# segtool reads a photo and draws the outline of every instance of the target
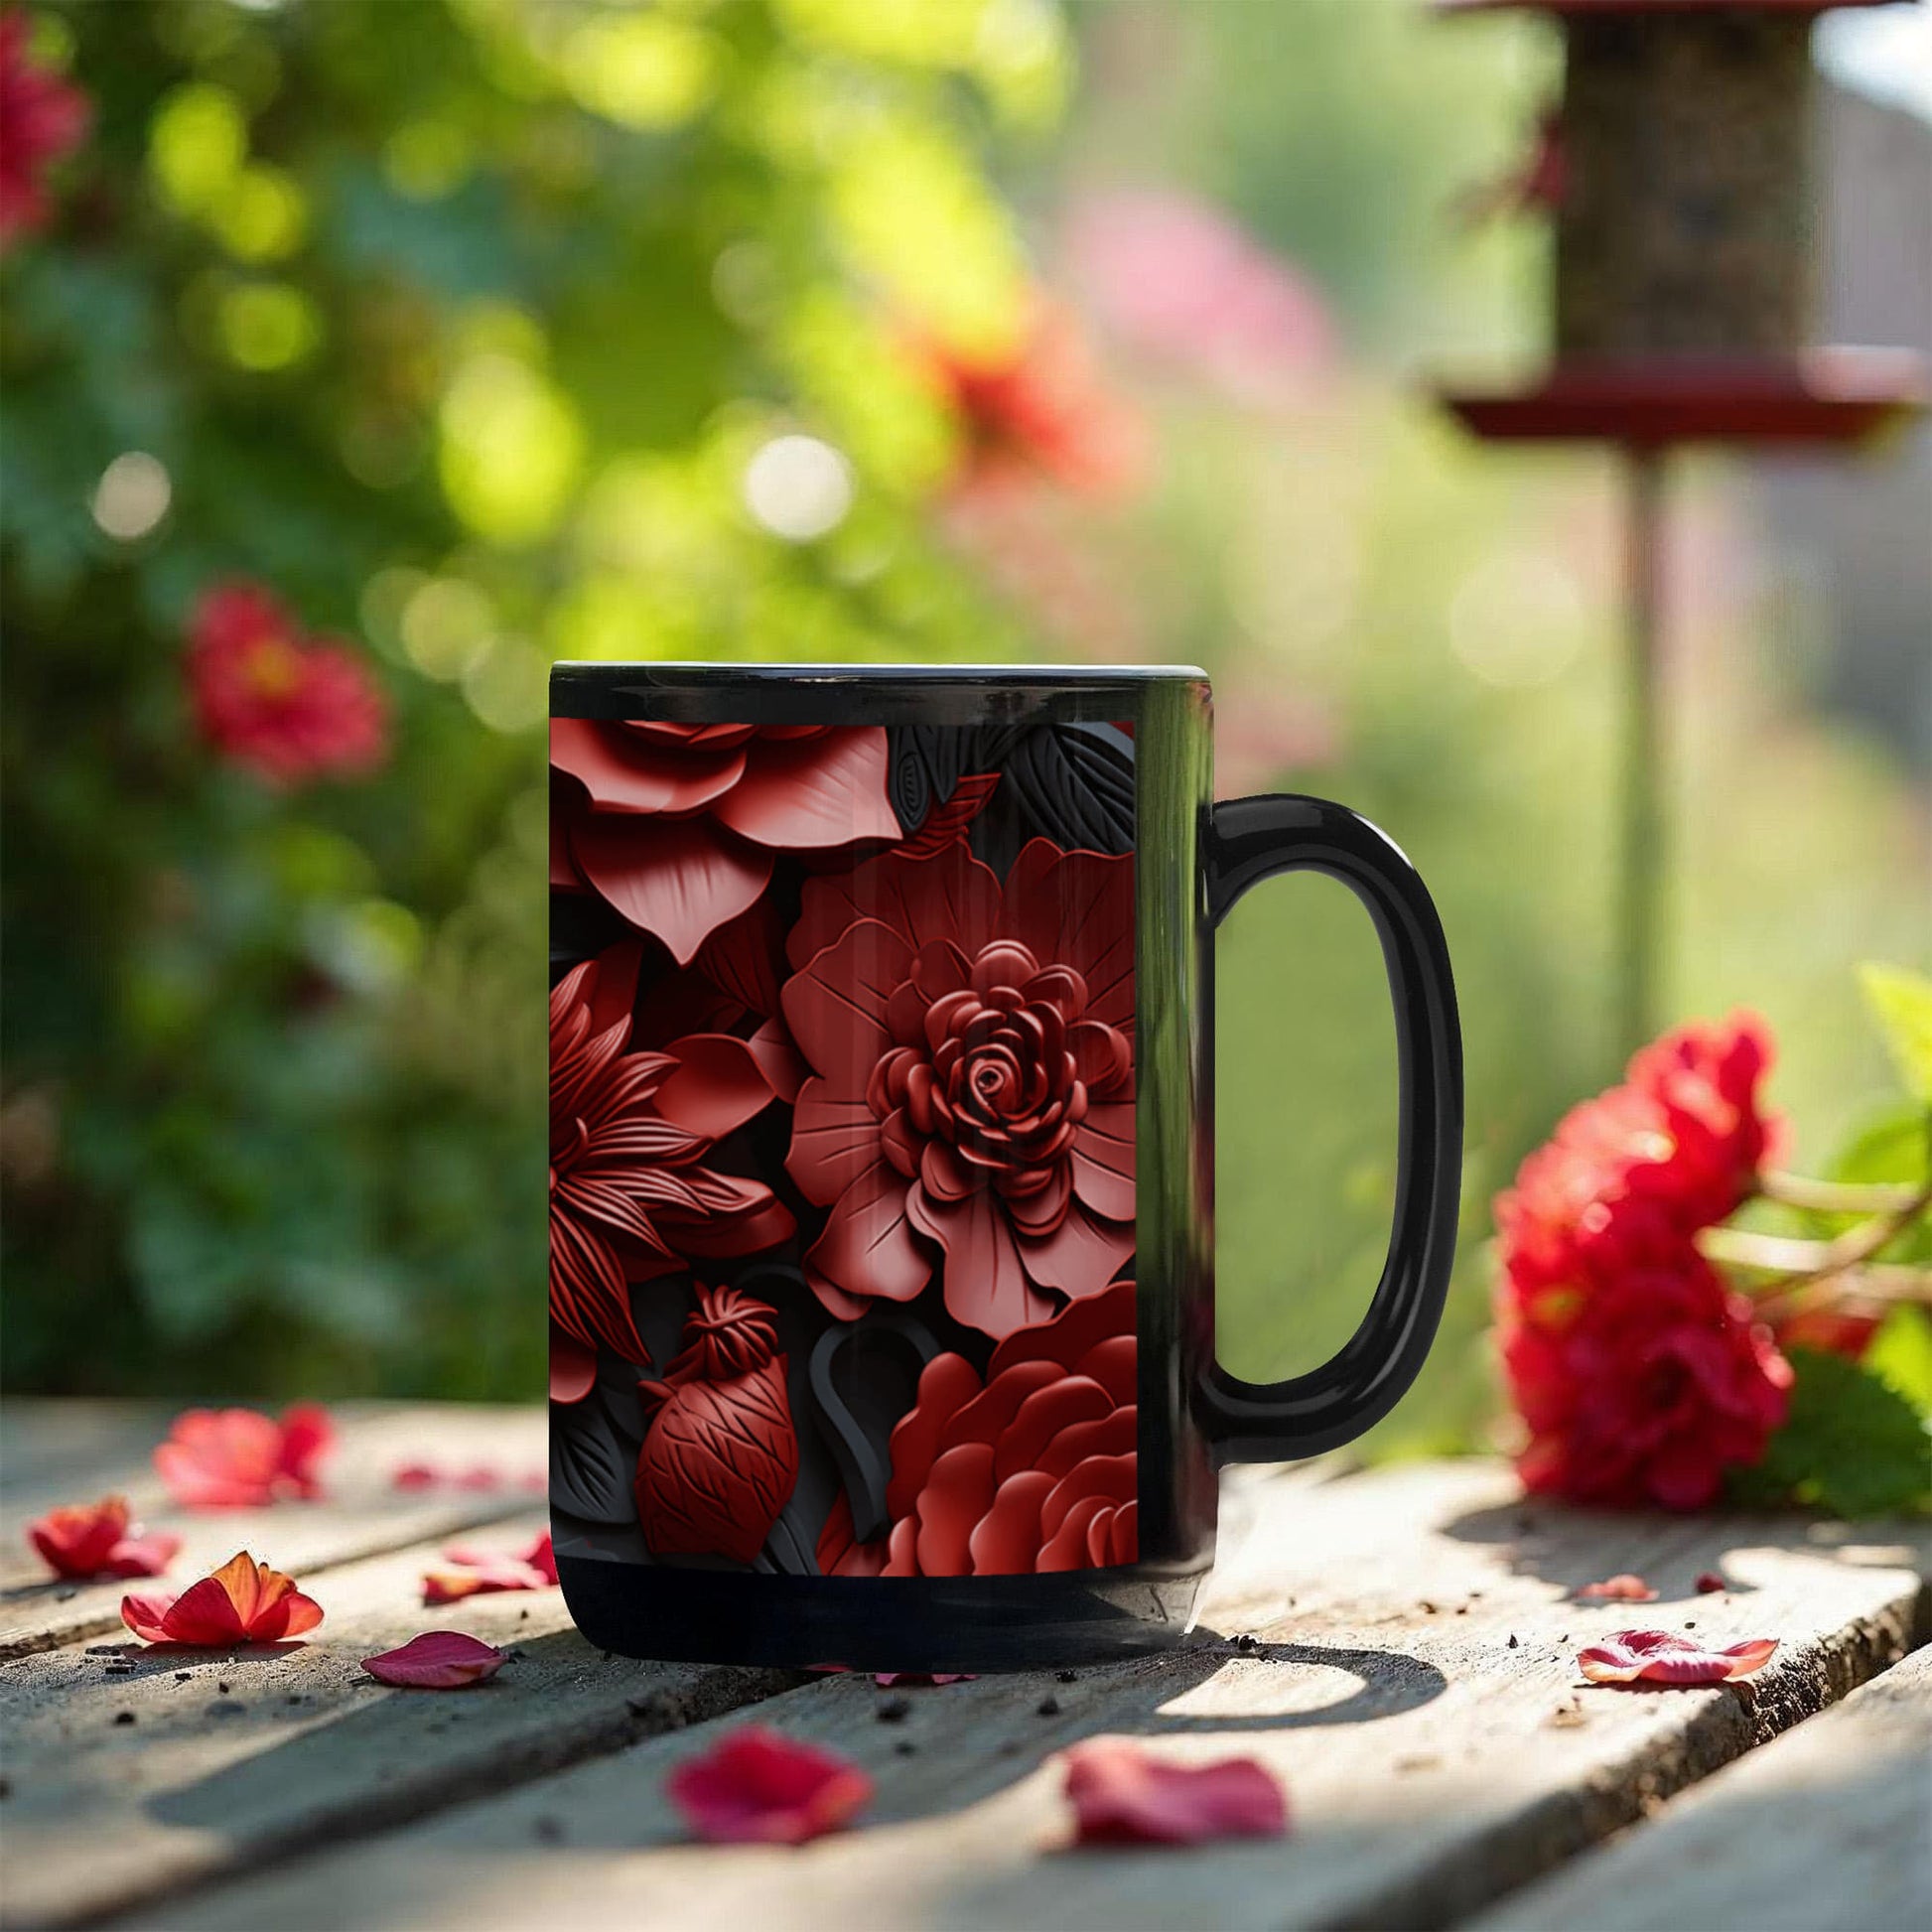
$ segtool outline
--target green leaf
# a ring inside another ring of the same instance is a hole
[[[1932,1500],[1932,1440],[1909,1400],[1864,1367],[1835,1354],[1798,1349],[1789,1352],[1796,1377],[1787,1422],[1773,1437],[1758,1467],[1738,1473],[1731,1486],[1734,1499],[1749,1504],[1796,1501],[1846,1517],[1865,1517],[1922,1507]]]
[[[1867,962],[1859,969],[1862,990],[1907,1090],[1922,1106],[1932,1107],[1932,979],[1904,968],[1878,962]]]
[[[1915,1407],[1921,1418],[1932,1419],[1932,1321],[1919,1308],[1902,1304],[1890,1310],[1864,1351],[1861,1365]]]

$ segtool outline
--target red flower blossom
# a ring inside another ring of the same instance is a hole
[[[1774,1054],[1762,1021],[1739,1014],[1721,1027],[1691,1025],[1667,1035],[1632,1058],[1625,1082],[1570,1111],[1549,1143],[1525,1160],[1513,1189],[1497,1198],[1496,1213],[1503,1265],[1516,1292],[1531,1300],[1549,1291],[1567,1295],[1618,1277],[1634,1256],[1653,1252],[1664,1236],[1688,1236],[1730,1215],[1752,1189],[1757,1169],[1781,1130],[1778,1121],[1760,1111],[1756,1089]]]
[[[1039,475],[1075,490],[1111,495],[1132,487],[1145,472],[1146,448],[1143,427],[1130,408],[1103,385],[1087,343],[1070,311],[1041,300],[1014,346],[995,354],[971,355],[934,343],[925,345],[922,359],[961,422],[965,445],[963,479],[969,487],[1002,484],[1016,477]]]
[[[435,1689],[466,1688],[493,1677],[507,1659],[508,1652],[462,1633],[442,1631],[423,1633],[398,1648],[363,1659],[361,1668],[380,1682],[396,1687]]]
[[[1717,1501],[1727,1466],[1755,1464],[1786,1413],[1793,1374],[1743,1297],[1731,1293],[1686,1240],[1663,1244],[1653,1258],[1633,1259],[1619,1276],[1586,1294],[1542,1296],[1524,1305],[1505,1287],[1498,1296],[1498,1330],[1505,1371],[1531,1439],[1517,1465],[1527,1487],[1588,1504],[1698,1509]]]
[[[1699,1574],[1694,1582],[1694,1589],[1699,1593],[1716,1593],[1725,1591],[1729,1587],[1721,1573],[1707,1571]]]
[[[1064,1794],[1074,1813],[1077,1843],[1084,1845],[1149,1843],[1186,1845],[1240,1837],[1280,1837],[1288,1830],[1285,1794],[1275,1774],[1253,1757],[1233,1757],[1195,1766],[1166,1761],[1128,1739],[1106,1738],[1079,1745],[1065,1754]]]
[[[275,785],[294,785],[317,776],[363,774],[380,764],[387,752],[387,704],[365,661],[343,644],[301,638],[293,621],[268,593],[250,585],[230,584],[205,594],[193,619],[186,670],[202,735],[220,752]]]
[[[1575,1592],[1579,1600],[1654,1601],[1661,1593],[1641,1578],[1631,1573],[1620,1573],[1605,1580],[1585,1585]]]
[[[30,21],[22,11],[0,12],[0,247],[17,234],[36,231],[45,224],[50,209],[43,180],[46,169],[76,148],[87,132],[92,110],[85,95],[53,70],[33,63],[29,53]]]
[[[220,1411],[192,1410],[175,1419],[169,1438],[154,1450],[153,1463],[177,1503],[193,1508],[213,1509],[262,1506],[284,1498],[314,1499],[322,1493],[316,1465],[333,1444],[335,1431],[327,1411],[319,1405],[301,1403],[284,1412],[279,1422],[257,1412],[239,1408]]]
[[[476,1594],[553,1587],[558,1579],[550,1532],[546,1531],[522,1555],[485,1551],[467,1546],[452,1546],[444,1551],[444,1566],[426,1573],[423,1582],[423,1600],[426,1605],[442,1604]]]
[[[242,1553],[178,1596],[129,1594],[120,1609],[125,1626],[144,1641],[206,1647],[274,1642],[301,1636],[324,1620],[321,1606],[296,1588],[293,1579]]]
[[[566,782],[553,790],[551,880],[553,887],[596,891],[631,924],[663,941],[680,965],[690,963],[707,937],[758,902],[771,877],[774,851],[839,849],[867,839],[897,840],[901,830],[888,798],[888,745],[884,728],[676,724],[660,721],[599,721],[559,718],[551,723],[550,761]]]
[[[654,1555],[720,1555],[751,1564],[791,1495],[798,1471],[798,1448],[786,1388],[787,1357],[779,1352],[772,1309],[733,1288],[703,1289],[684,1330],[684,1346],[662,1380],[638,1385],[652,1416],[636,1468],[634,1490],[645,1543]]]
[[[181,1537],[169,1533],[147,1532],[130,1523],[130,1509],[124,1497],[113,1494],[91,1505],[59,1507],[38,1518],[28,1529],[29,1540],[58,1577],[82,1581],[103,1575],[126,1579],[159,1575],[179,1552]]]
[[[809,880],[787,947],[794,969],[781,1000],[794,1041],[814,1072],[797,1097],[787,1168],[803,1194],[832,1213],[804,1260],[809,1280],[832,1313],[850,1319],[875,1298],[908,1302],[923,1290],[943,1252],[946,1308],[957,1319],[999,1338],[1046,1318],[1062,1297],[1098,1295],[1133,1251],[1135,1238],[1134,861],[1031,842],[1004,883],[961,844],[923,859],[890,853],[846,874]]]
[[[856,1544],[849,1501],[841,1494],[820,1536],[817,1555],[823,1574],[906,1576],[1010,1575],[1130,1564],[1137,1559],[1137,1355],[1134,1284],[1121,1281],[1094,1298],[1070,1305],[1046,1324],[1011,1335],[994,1350],[984,1382],[963,1356],[939,1354],[923,1369],[914,1407],[894,1429],[887,1504],[893,1523],[886,1544]]]
[[[783,1240],[794,1230],[791,1216],[766,1185],[702,1166],[717,1142],[771,1102],[773,1091],[748,1043],[723,1034],[688,1035],[661,1051],[627,1052],[642,944],[631,940],[574,968],[551,993],[550,1303],[553,1322],[585,1349],[605,1345],[634,1364],[650,1361],[631,1314],[626,1284],[683,1268],[689,1258],[746,1255]]]
[[[702,1754],[683,1761],[666,1780],[666,1793],[694,1835],[714,1843],[801,1843],[843,1827],[873,1799],[873,1781],[860,1767],[838,1753],[789,1738],[766,1725],[747,1725],[731,1732]]]
[[[1579,1668],[1590,1682],[1627,1685],[1641,1681],[1678,1686],[1694,1686],[1740,1679],[1761,1670],[1778,1647],[1777,1639],[1760,1638],[1716,1650],[1667,1631],[1633,1630],[1615,1633],[1579,1651]]]

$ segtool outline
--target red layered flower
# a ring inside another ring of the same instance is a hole
[[[185,670],[202,735],[222,754],[276,785],[292,785],[317,776],[364,774],[380,764],[387,752],[387,706],[366,662],[343,644],[305,639],[272,596],[250,585],[231,583],[205,594],[193,619]]]
[[[734,1289],[723,1287],[699,1293],[697,1310],[686,1322],[683,1348],[661,1381],[639,1384],[652,1417],[636,1467],[635,1494],[646,1545],[656,1555],[716,1555],[753,1563],[791,1494],[798,1471],[798,1449],[786,1387],[787,1356],[779,1352],[773,1309]]]
[[[650,1360],[630,1313],[627,1284],[686,1267],[690,1257],[743,1256],[783,1240],[794,1230],[791,1216],[765,1184],[705,1166],[717,1142],[769,1104],[774,1092],[748,1043],[724,1034],[689,1034],[659,1051],[628,1052],[642,944],[630,940],[575,967],[551,993],[550,1281],[552,1318],[563,1333],[588,1350],[604,1343],[632,1363]]]
[[[1721,1027],[1690,1025],[1665,1035],[1632,1058],[1625,1082],[1570,1111],[1549,1143],[1526,1159],[1513,1187],[1495,1203],[1503,1267],[1519,1296],[1576,1295],[1595,1282],[1616,1280],[1636,1257],[1652,1253],[1673,1234],[1685,1238],[1732,1213],[1745,1197],[1781,1126],[1759,1106],[1757,1089],[1774,1053],[1767,1030],[1755,1016],[1737,1015]]]
[[[876,1299],[905,1302],[920,1294],[943,1255],[945,1307],[957,1319],[998,1338],[1046,1319],[1064,1298],[1098,1295],[1132,1254],[1135,1238],[1134,861],[1031,842],[1003,883],[961,843],[926,858],[890,853],[844,875],[809,880],[787,947],[794,969],[781,998],[793,1040],[814,1073],[797,1096],[787,1168],[805,1197],[832,1213],[804,1260],[809,1281],[832,1313],[850,1319]]]
[[[36,64],[29,54],[30,23],[23,11],[0,12],[0,246],[17,234],[36,231],[46,223],[49,207],[43,177],[48,168],[75,148],[84,137],[92,114],[86,96],[52,70]]]
[[[131,1512],[124,1496],[110,1495],[91,1505],[62,1506],[47,1512],[28,1527],[28,1539],[56,1575],[66,1579],[86,1580],[105,1575],[128,1579],[160,1575],[180,1550],[182,1538],[167,1532],[148,1532],[130,1521]]]
[[[1498,1333],[1505,1373],[1531,1438],[1517,1464],[1527,1487],[1587,1504],[1697,1509],[1717,1501],[1726,1468],[1756,1463],[1786,1413],[1793,1373],[1744,1298],[1731,1292],[1687,1240],[1670,1239],[1648,1256],[1628,1256],[1615,1277],[1584,1294],[1545,1293],[1527,1303],[1504,1287],[1498,1298]]]
[[[677,724],[660,721],[608,721],[559,718],[551,722],[550,763],[569,780],[553,801],[551,884],[565,889],[594,890],[630,923],[662,940],[680,964],[689,964],[708,935],[756,903],[771,878],[774,852],[835,849],[870,839],[897,840],[901,830],[888,798],[888,735],[880,728]]]
[[[958,1354],[937,1355],[921,1374],[915,1405],[894,1430],[887,1504],[893,1526],[884,1544],[857,1545],[848,1501],[841,1494],[818,1541],[818,1561],[824,1575],[947,1576],[1023,1574],[1130,1564],[1137,1559],[1137,1355],[1134,1283],[1118,1282],[1040,1325],[1012,1334],[995,1348],[984,1378]]]

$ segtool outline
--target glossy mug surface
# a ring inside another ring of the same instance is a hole
[[[1217,1462],[1314,1453],[1355,1436],[1393,1406],[1429,1349],[1452,1258],[1462,1110],[1459,1046],[1448,954],[1428,894],[1394,845],[1344,808],[1291,795],[1211,804],[1210,695],[1199,671],[560,664],[551,681],[551,1509],[561,1582],[579,1627],[604,1649],[667,1658],[887,1669],[994,1668],[1095,1659],[1178,1642],[1213,1551]],[[1323,1368],[1277,1385],[1242,1383],[1214,1362],[1212,1288],[1212,927],[1257,880],[1287,870],[1321,870],[1354,889],[1377,923],[1396,1007],[1403,1133],[1390,1258],[1359,1330]]]

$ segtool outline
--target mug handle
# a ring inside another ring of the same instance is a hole
[[[1312,870],[1346,885],[1367,909],[1379,935],[1393,1003],[1399,1069],[1400,1139],[1391,1238],[1379,1284],[1359,1327],[1333,1357],[1312,1371],[1273,1383],[1248,1383],[1211,1359],[1195,1392],[1199,1419],[1219,1462],[1312,1456],[1353,1439],[1387,1414],[1415,1380],[1436,1334],[1452,1264],[1459,1205],[1463,1094],[1460,1035],[1449,960],[1440,917],[1418,873],[1394,842],[1365,819],[1337,804],[1307,796],[1278,793],[1214,804],[1205,828],[1204,859],[1208,912],[1216,926],[1253,885],[1279,874]]]

